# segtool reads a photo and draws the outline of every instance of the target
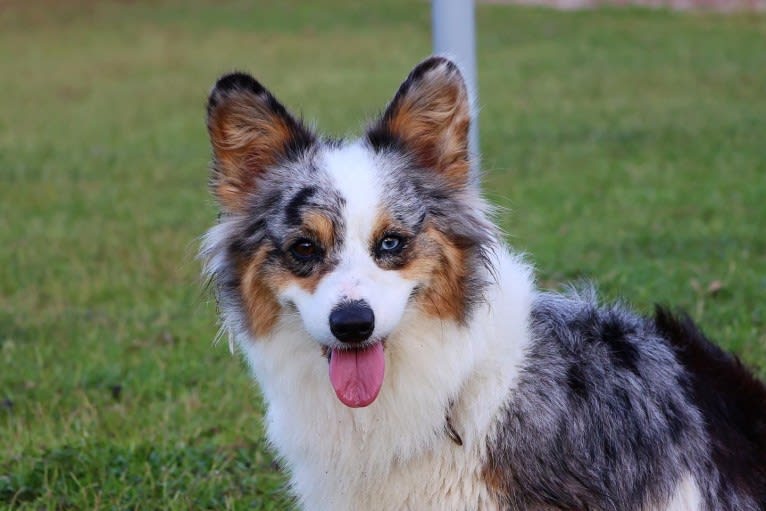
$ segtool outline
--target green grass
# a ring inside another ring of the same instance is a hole
[[[288,505],[279,474],[262,440],[259,397],[241,362],[210,342],[216,333],[214,306],[200,288],[195,254],[198,236],[214,221],[215,211],[206,189],[208,151],[203,122],[204,96],[218,74],[235,68],[251,70],[286,102],[333,134],[354,132],[384,104],[411,66],[428,53],[430,42],[428,2],[257,2],[169,2],[25,2],[7,0],[0,9],[0,371],[0,507],[22,509],[285,509]],[[712,336],[766,375],[766,52],[766,17],[683,14],[626,9],[570,13],[482,4],[478,9],[482,147],[490,197],[512,211],[500,215],[512,243],[535,260],[542,285],[555,287],[568,280],[593,279],[609,299],[623,296],[646,312],[656,300],[687,308]]]

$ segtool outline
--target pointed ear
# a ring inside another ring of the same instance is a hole
[[[297,119],[292,116],[262,85],[249,75],[241,73],[233,73],[219,79],[209,97],[207,109],[207,127],[213,151],[213,164],[211,180],[211,189],[223,210],[230,212],[240,212],[247,206],[247,197],[255,188],[257,177],[281,161],[296,157],[311,147],[315,140],[311,132]]]
[[[376,150],[391,148],[401,149],[411,155],[419,166],[440,173],[454,186],[461,187],[469,183],[470,159],[468,143],[471,114],[470,100],[464,80],[457,66],[451,61],[442,57],[431,57],[417,65],[402,84],[381,118],[368,130],[367,139]]]

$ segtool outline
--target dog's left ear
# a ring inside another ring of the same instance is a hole
[[[470,182],[470,159],[468,137],[471,118],[470,98],[463,78],[456,64],[444,57],[430,57],[415,67],[401,86],[384,113],[368,130],[367,139],[376,151],[394,148],[403,150],[414,158],[415,163],[423,168],[440,173],[452,186],[463,187]]]

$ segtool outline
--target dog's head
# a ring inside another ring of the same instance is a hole
[[[486,251],[494,234],[476,185],[472,184],[468,136],[472,113],[469,96],[458,68],[446,58],[431,57],[414,68],[383,113],[359,140],[347,141],[326,140],[316,135],[295,117],[252,77],[238,73],[221,77],[209,96],[207,124],[213,151],[211,189],[221,208],[219,224],[208,233],[203,250],[227,327],[248,336],[254,342],[276,342],[281,317],[298,312],[306,332],[306,343],[316,343],[319,364],[323,355],[330,357],[330,379],[340,400],[348,406],[366,406],[375,399],[384,377],[384,342],[398,328],[407,310],[463,324],[482,293],[486,278]]]

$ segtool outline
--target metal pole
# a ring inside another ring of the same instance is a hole
[[[466,81],[469,93],[476,106],[478,102],[475,30],[475,9],[473,0],[432,0],[432,20],[434,53],[451,57],[458,63]],[[478,154],[479,148],[478,112],[474,111],[474,116],[469,135],[469,147],[472,154]]]

